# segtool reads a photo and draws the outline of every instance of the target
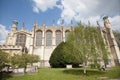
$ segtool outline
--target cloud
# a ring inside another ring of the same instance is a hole
[[[37,13],[39,13],[39,9],[37,7],[33,7],[33,11]]]
[[[94,0],[90,1],[86,0],[75,0],[77,1],[71,0],[61,0],[61,5],[64,7],[61,14],[61,18],[64,18],[67,22],[69,17],[70,20],[71,18],[77,20],[79,20],[75,18],[77,17],[82,18],[89,18],[91,16],[95,17],[93,16],[106,15],[113,15],[117,13],[120,13],[120,7],[119,9],[120,0],[115,0],[117,1],[111,0],[112,1],[107,0],[103,1],[105,0]]]
[[[7,28],[3,25],[1,23],[0,26],[0,44],[3,44],[4,43],[9,31],[5,29]]]
[[[103,27],[103,19],[102,21],[103,16],[107,16],[106,15],[110,17],[111,18],[109,18],[112,23],[111,24],[114,29],[118,29],[120,24],[119,25],[120,18],[119,20],[120,12],[120,8],[118,7],[120,7],[119,3],[120,5],[120,0],[91,0],[93,1],[89,0],[33,0],[34,4],[33,8],[34,12],[39,13],[40,9],[43,12],[47,11],[49,9],[53,9],[54,7],[58,7],[56,8],[61,9],[61,11],[60,15],[61,15],[57,22],[59,24],[62,22],[60,21],[64,19],[65,24],[70,24],[71,20],[73,20],[75,22],[79,22],[81,20],[82,23],[87,24],[88,24],[88,20],[90,21],[92,25],[96,25],[96,20],[97,22],[98,20]],[[59,1],[59,5],[58,3]]]
[[[111,23],[111,26],[113,30],[119,30],[120,32],[120,15],[116,15],[118,16],[110,17],[109,19]]]
[[[44,12],[48,9],[51,9],[56,6],[58,0],[33,0],[34,5],[33,6],[33,11],[37,13],[39,13],[39,9],[40,10],[43,12]]]
[[[61,0],[61,5],[64,7],[60,10],[62,10],[60,19],[58,20],[58,24],[62,18],[63,20],[64,18],[65,23],[68,24],[69,24],[71,20],[74,20],[75,22],[79,22],[81,19],[82,23],[87,24],[88,24],[88,20],[90,21],[92,25],[96,25],[96,21],[99,21],[102,25],[103,27],[103,19],[102,21],[103,16],[107,15],[110,16],[110,20],[112,21],[111,25],[112,25],[114,29],[118,29],[120,27],[118,27],[120,24],[120,19],[118,14],[120,14],[120,8],[118,7],[120,7],[119,3],[120,5],[120,0],[95,0],[89,1],[91,0],[74,0],[76,1],[72,0]]]

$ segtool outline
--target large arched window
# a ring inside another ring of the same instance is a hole
[[[36,46],[42,46],[42,30],[41,32],[40,30],[36,32]]]
[[[65,42],[67,40],[68,34],[68,33],[71,31],[67,30],[65,32]]]
[[[46,32],[46,46],[52,46],[52,31],[48,30]]]
[[[22,33],[18,34],[17,33],[16,45],[21,46],[25,46],[26,40],[26,35]]]
[[[62,36],[61,31],[57,30],[56,33],[56,45],[60,44],[62,40]]]

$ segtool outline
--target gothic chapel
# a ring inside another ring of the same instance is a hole
[[[0,50],[1,49],[11,54],[12,56],[14,53],[18,54],[22,54],[20,53],[25,52],[31,54],[35,54],[39,55],[41,60],[40,61],[38,64],[38,66],[49,67],[49,59],[51,55],[51,54],[58,44],[63,41],[66,41],[67,34],[72,30],[72,27],[66,27],[62,24],[61,26],[54,26],[54,21],[52,26],[46,26],[45,24],[42,26],[40,26],[35,23],[34,22],[33,30],[31,31],[25,30],[23,22],[22,27],[19,31],[17,28],[18,22],[14,20],[11,28],[11,30],[8,35],[4,44],[0,46]],[[104,22],[104,27],[101,27],[98,22],[98,27],[100,28],[101,34],[106,43],[106,45],[111,54],[109,56],[109,64],[112,66],[120,64],[120,52],[116,41],[113,33],[111,27],[110,23],[107,16],[103,18]]]

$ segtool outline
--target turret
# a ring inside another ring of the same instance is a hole
[[[11,30],[12,32],[17,30],[17,28],[18,22],[15,20],[14,19]]]
[[[103,17],[104,23],[105,28],[111,29],[111,26],[109,21],[108,16],[104,16],[106,17]]]
[[[108,17],[109,16],[105,16],[103,19],[104,21],[104,25],[106,29],[106,36],[108,41],[108,45],[109,44],[112,55],[113,56],[115,65],[120,65],[120,53],[117,42],[116,41],[112,30],[111,27]]]

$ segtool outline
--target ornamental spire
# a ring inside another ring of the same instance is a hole
[[[52,25],[53,26],[55,26],[55,20],[53,20]]]
[[[23,21],[21,29],[24,30],[25,28],[24,22]]]

